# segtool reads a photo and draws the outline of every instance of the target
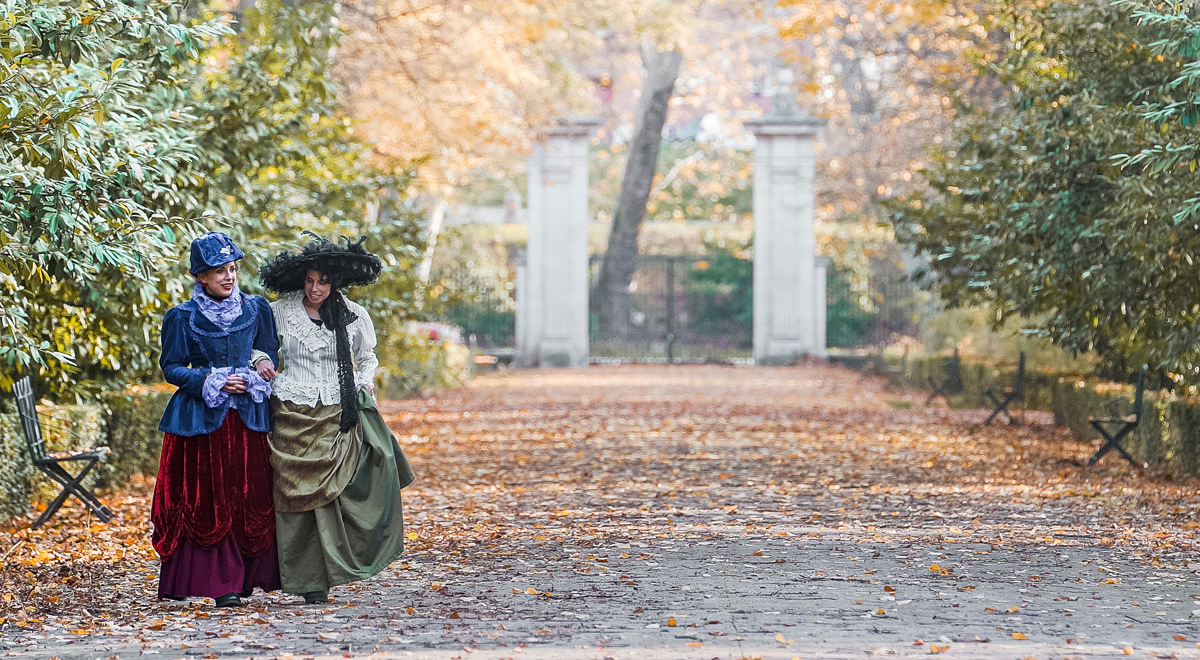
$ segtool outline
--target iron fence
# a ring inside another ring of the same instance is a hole
[[[511,349],[515,344],[516,295],[515,284],[511,278],[478,279],[464,276],[446,280],[445,284],[450,288],[452,299],[438,315],[438,320],[460,327],[469,346],[485,350],[500,349]]]
[[[606,257],[601,254],[590,259],[590,301],[589,337],[593,361],[646,361],[651,362],[746,361],[752,357],[753,310],[753,262],[724,254],[715,256],[637,256],[622,319],[605,319],[596,282]],[[828,349],[862,351],[920,335],[921,324],[938,308],[929,294],[916,287],[902,272],[875,272],[865,277],[830,267],[826,276],[826,335]],[[515,346],[516,289],[511,277],[477,278],[463,276],[447,282],[455,294],[438,319],[459,326],[471,346],[486,350],[511,349]]]
[[[930,294],[920,289],[902,272],[874,272],[864,277],[831,267],[827,272],[826,293],[826,346],[831,349],[858,349],[888,345],[908,338],[919,339],[922,322],[936,312],[936,302]]]
[[[638,256],[633,266],[633,275],[626,293],[628,299],[617,319],[606,313],[604,295],[595,289],[597,280],[607,257],[602,255],[591,258],[591,280],[592,284],[590,330],[591,356],[596,361],[611,359],[672,362],[722,361],[749,359],[752,347],[752,262],[730,256],[701,257],[683,256]]]

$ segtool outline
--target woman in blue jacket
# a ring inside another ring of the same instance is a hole
[[[191,299],[169,310],[163,321],[160,365],[167,381],[179,387],[168,404],[160,424],[164,439],[152,508],[153,544],[162,561],[158,593],[160,598],[211,597],[218,606],[236,606],[257,587],[270,591],[280,587],[267,433],[271,430],[270,385],[278,359],[278,342],[271,309],[263,297],[242,294],[237,285],[238,261],[244,255],[226,234],[212,231],[192,241],[189,271],[196,281]],[[260,359],[251,365],[252,351]]]

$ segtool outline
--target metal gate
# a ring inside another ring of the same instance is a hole
[[[753,323],[752,306],[753,267],[751,261],[726,255],[711,257],[637,255],[629,290],[628,318],[609,320],[601,318],[601,294],[595,287],[605,256],[592,257],[590,264],[591,308],[589,329],[591,362],[623,361],[679,363],[688,362],[742,362],[751,360]]]
[[[908,339],[914,340],[919,337],[922,320],[936,313],[936,302],[931,295],[917,287],[905,273],[875,269],[868,275],[855,282],[849,272],[830,268],[827,274],[827,309],[826,324],[827,348],[852,350],[877,348]]]

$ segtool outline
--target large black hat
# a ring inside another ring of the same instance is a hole
[[[260,280],[265,287],[278,293],[287,293],[303,289],[307,272],[314,269],[326,274],[335,272],[340,274],[339,288],[366,285],[374,282],[380,275],[382,268],[380,259],[363,248],[366,236],[355,242],[344,236],[345,246],[307,231],[305,233],[315,238],[299,252],[282,252],[260,269]]]

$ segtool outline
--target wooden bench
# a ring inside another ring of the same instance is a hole
[[[940,395],[949,407],[951,403],[948,395],[961,391],[962,387],[959,352],[956,346],[952,356],[944,359],[942,377],[940,383],[932,376],[926,377],[933,391],[926,400],[925,405],[930,405]]]
[[[1108,452],[1115,449],[1132,465],[1143,468],[1147,467],[1146,463],[1137,461],[1120,445],[1121,441],[1138,426],[1142,412],[1144,391],[1147,367],[1143,366],[1138,372],[1134,400],[1129,415],[1099,418],[1089,418],[1089,422],[1101,435],[1105,440],[1105,444],[1088,460],[1088,466],[1093,466]]]
[[[110,451],[107,447],[88,448],[65,451],[47,451],[42,431],[43,424],[37,413],[30,378],[26,376],[14,383],[14,393],[24,438],[34,466],[62,488],[43,513],[34,522],[31,527],[36,529],[52,517],[64,503],[68,496],[74,495],[97,516],[100,521],[107,522],[114,517],[113,513],[81,483],[90,472]],[[63,466],[81,463],[79,471],[74,475]],[[46,427],[55,428],[54,423],[47,420]],[[62,428],[62,432],[72,435],[68,429]]]
[[[982,425],[989,425],[997,415],[1003,412],[1010,425],[1016,422],[1007,407],[1014,401],[1024,399],[1026,356],[1025,351],[1020,351],[1018,365],[1013,386],[1000,389],[990,388],[984,391],[984,396],[991,400],[994,409]]]

